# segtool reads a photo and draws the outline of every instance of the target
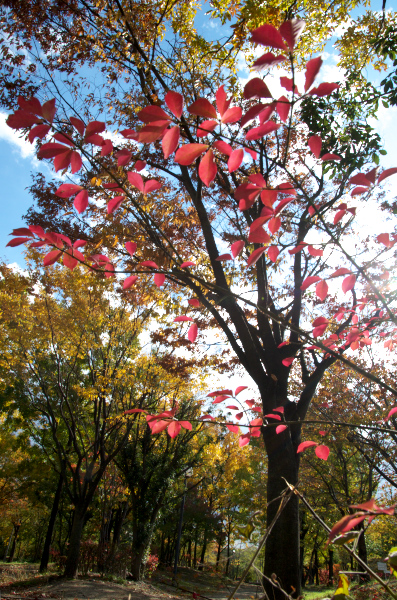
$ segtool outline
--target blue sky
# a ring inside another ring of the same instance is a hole
[[[0,221],[0,257],[7,262],[17,262],[23,265],[23,247],[15,248],[6,248],[10,233],[12,229],[24,225],[22,217],[31,205],[32,200],[27,189],[31,183],[31,174],[41,171],[47,176],[51,176],[51,166],[43,161],[39,162],[35,157],[33,145],[19,137],[19,133],[9,129],[5,123],[6,116],[4,112],[0,112],[0,170],[2,185],[1,197],[2,201],[2,217]],[[386,168],[397,166],[397,154],[395,148],[395,141],[397,137],[397,107],[386,109],[382,107],[379,112],[377,121],[371,122],[381,136],[388,154],[382,158],[381,165]],[[333,45],[334,39],[327,44],[325,55],[326,59],[322,70],[321,80],[332,81],[339,81],[344,75],[337,66],[337,59]],[[212,37],[219,34],[219,30],[212,27],[212,23],[205,15],[205,4],[203,10],[197,15],[196,24],[206,37]],[[274,89],[269,86],[276,98],[278,91],[276,81],[281,73],[277,73],[274,82]],[[382,79],[380,75],[371,70],[369,76],[378,81]],[[249,71],[239,73],[242,78],[249,78]],[[387,8],[394,8],[392,3],[388,3]]]

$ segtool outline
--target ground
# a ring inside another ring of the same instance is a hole
[[[152,580],[136,583],[122,580],[110,581],[96,575],[92,575],[74,580],[65,580],[56,575],[38,576],[37,565],[17,564],[8,565],[3,563],[0,567],[0,600],[165,600],[179,600],[195,597],[199,600],[227,600],[236,582],[225,578],[214,572],[200,572],[182,568],[178,574],[178,587],[172,586],[172,573],[168,571],[157,571]],[[354,600],[386,600],[387,596],[381,591],[377,583],[364,586],[352,585],[350,593]],[[255,600],[261,596],[261,589],[259,585],[244,583],[235,595],[236,600]],[[324,598],[331,598],[336,588],[314,587],[304,591],[304,600],[320,600]]]

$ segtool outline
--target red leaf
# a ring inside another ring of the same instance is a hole
[[[316,158],[320,158],[320,156],[322,145],[322,141],[321,137],[317,135],[314,135],[310,137],[308,141],[308,145],[311,151],[316,157]]]
[[[123,414],[143,413],[147,412],[146,411],[142,409],[130,409],[123,412],[125,413]]]
[[[248,386],[241,385],[243,386],[238,386],[235,391],[234,395],[236,396],[246,389],[248,389]]]
[[[111,214],[120,207],[122,203],[125,199],[124,195],[120,196],[117,196],[113,198],[108,202],[107,207],[107,214]]]
[[[128,242],[125,243],[125,247],[128,252],[132,257],[136,251],[137,247],[137,243],[128,241]]]
[[[132,285],[134,285],[138,278],[137,276],[133,275],[126,278],[123,283],[123,289],[126,290],[132,287]]]
[[[251,436],[251,434],[250,433],[246,433],[239,436],[239,447],[243,447],[248,444],[249,444]]]
[[[17,99],[19,107],[23,110],[37,115],[42,116],[42,109],[40,101],[35,97],[32,97],[28,99],[23,98],[22,96],[18,96],[18,99]]]
[[[388,233],[381,233],[383,234],[379,234],[376,239],[377,239],[378,242],[383,244],[384,245],[388,248],[391,248],[394,244],[395,242],[391,240]]]
[[[296,85],[293,84],[293,79],[288,77],[283,76],[281,77],[280,78],[280,82],[281,86],[285,88],[287,91],[292,92],[294,88],[294,93],[299,93]]]
[[[218,124],[218,121],[214,120],[204,120],[200,125],[196,133],[198,138],[199,137],[205,137],[215,129]]]
[[[73,151],[72,153],[70,162],[71,166],[71,170],[72,174],[73,174],[79,171],[82,167],[82,159],[80,155],[77,151]]]
[[[145,168],[146,164],[146,161],[139,160],[135,162],[134,168],[137,170],[135,171],[140,171]]]
[[[282,432],[287,429],[287,426],[285,425],[278,425],[275,430],[276,430],[276,434],[278,434]]]
[[[43,265],[45,266],[49,266],[55,263],[59,258],[62,254],[62,251],[58,250],[53,250],[47,254],[44,258],[43,261]]]
[[[267,414],[263,416],[266,418],[272,418],[272,419],[281,421],[281,416],[277,414],[269,413],[271,414]]]
[[[261,199],[263,204],[268,207],[271,208],[277,199],[278,195],[278,191],[276,190],[266,189],[261,192]]]
[[[322,279],[318,276],[308,276],[303,282],[300,288],[303,292],[304,291],[310,286],[314,283],[315,283],[321,280]]]
[[[165,279],[165,274],[160,273],[156,273],[154,276],[154,282],[157,287],[160,287],[164,285]]]
[[[92,121],[90,122],[89,122],[86,128],[85,135],[85,140],[89,137],[94,134],[99,134],[103,132],[106,128],[106,124],[104,122],[98,121]]]
[[[245,245],[245,242],[242,240],[241,240],[234,242],[231,246],[231,251],[233,258],[235,258],[240,254],[243,249]]]
[[[343,217],[346,213],[346,210],[342,209],[343,210],[340,210],[335,214],[333,223],[334,223],[335,226]]]
[[[187,430],[192,430],[192,424],[188,421],[179,421],[180,425]]]
[[[236,425],[230,424],[226,424],[227,429],[231,432],[234,433],[238,434],[239,432],[240,431],[238,426]]]
[[[241,118],[242,114],[242,110],[239,106],[235,106],[230,108],[222,115],[221,122],[225,124],[238,122]]]
[[[333,153],[327,153],[321,156],[321,158],[322,161],[333,161],[333,160],[337,161],[341,160],[341,156],[337,155]]]
[[[55,194],[59,197],[64,198],[68,198],[74,195],[78,192],[83,189],[82,186],[81,186],[74,184],[63,184],[56,190]]]
[[[63,256],[63,262],[64,266],[65,266],[71,270],[72,270],[77,266],[78,262],[78,260],[73,256],[67,253],[64,253]]]
[[[249,233],[248,240],[251,243],[269,243],[271,238],[270,237],[268,233],[262,228],[264,227],[254,227],[254,229]]]
[[[306,441],[299,444],[297,451],[297,453],[299,453],[305,450],[309,447],[314,446],[318,446],[318,444],[316,442],[312,441]]]
[[[327,544],[330,544],[335,537],[340,534],[345,533],[353,528],[357,524],[356,519],[353,515],[346,515],[340,519],[333,527],[330,532]],[[359,522],[362,522],[366,517],[365,515],[359,518]]]
[[[314,257],[321,256],[323,255],[324,251],[321,249],[316,249],[311,245],[308,246],[308,251],[310,255]]]
[[[226,112],[229,108],[231,100],[228,101],[227,98],[225,90],[223,85],[221,85],[218,89],[216,93],[216,101],[217,107],[219,114],[220,114],[222,118]],[[225,122],[227,121],[223,121],[221,122]]]
[[[198,327],[196,323],[193,323],[190,327],[188,331],[188,337],[189,341],[193,343],[196,339],[198,334]]]
[[[394,408],[389,411],[387,418],[384,420],[388,421],[396,412],[397,414],[397,407]]]
[[[142,177],[140,174],[133,172],[128,172],[127,175],[129,182],[140,191],[144,194],[144,185]]]
[[[180,316],[179,316],[174,319],[174,323],[185,322],[189,322],[193,321],[193,318],[186,315],[182,315]]]
[[[88,191],[84,190],[81,190],[77,195],[74,200],[74,206],[76,209],[80,214],[85,211],[88,205]]]
[[[275,48],[283,50],[287,50],[281,34],[275,27],[269,24],[264,24],[251,32],[251,42],[260,44],[264,46]]]
[[[232,147],[228,144],[222,140],[221,140],[214,142],[213,147],[223,154],[230,156],[233,151]]]
[[[264,110],[260,112],[259,117],[260,124],[263,124],[269,120],[273,114],[276,109],[276,102],[272,102],[274,103],[269,104]]]
[[[200,116],[205,118],[216,119],[217,115],[215,107],[205,98],[200,98],[188,107],[188,112],[192,114]]]
[[[351,189],[350,195],[353,197],[357,195],[359,195],[363,193],[368,192],[368,187],[355,187],[352,191]]]
[[[158,265],[153,261],[149,260],[148,260],[140,263],[141,266],[148,267],[156,269],[159,269]]]
[[[325,445],[320,445],[315,448],[315,453],[317,456],[319,458],[323,460],[327,460],[330,452],[330,448]]]
[[[101,135],[97,134],[93,134],[89,136],[87,136],[85,138],[85,142],[88,143],[98,146],[102,146],[103,145],[105,141],[103,137]]]
[[[146,194],[156,191],[162,187],[162,185],[161,183],[157,181],[152,179],[147,181],[144,186],[144,194]]]
[[[256,140],[261,138],[279,129],[281,125],[276,123],[272,121],[269,121],[258,127],[249,130],[245,136],[248,141],[252,140]]]
[[[215,400],[211,403],[216,404],[223,402],[225,400],[230,398],[230,396],[226,395],[221,395],[215,398]]]
[[[187,261],[183,262],[180,266],[180,268],[187,268],[191,266],[196,266],[196,263],[195,263],[191,261]]]
[[[276,216],[282,212],[285,207],[286,206],[292,201],[296,198],[293,197],[289,197],[282,200],[279,203],[275,208],[274,211],[275,216]]]
[[[142,122],[147,123],[151,123],[159,121],[170,120],[169,115],[160,107],[156,105],[149,105],[140,111],[137,116]]]
[[[295,357],[289,357],[282,360],[282,364],[287,367],[289,367],[292,363],[294,361]]]
[[[267,86],[263,80],[259,77],[255,77],[247,82],[244,88],[244,99],[250,99],[255,97],[258,98],[273,98]]]
[[[343,280],[342,285],[342,289],[345,294],[350,290],[353,289],[354,286],[356,282],[356,275],[352,274],[351,274]]]
[[[50,129],[50,125],[41,124],[32,128],[28,136],[30,143],[33,143],[34,139],[38,137],[39,139],[43,139],[46,136]]]
[[[28,236],[32,238],[34,237],[34,236],[31,230],[25,227],[23,227],[14,229],[10,235],[19,236]]]
[[[53,138],[59,142],[73,147],[74,145],[73,139],[68,136],[68,135],[61,133],[55,133],[54,135],[53,133]]]
[[[42,145],[37,155],[39,159],[47,159],[55,157],[59,154],[64,153],[67,149],[65,146],[58,143],[49,142]]]
[[[289,48],[292,52],[296,43],[305,27],[305,23],[303,20],[295,19],[290,20],[286,21],[280,26],[279,30],[282,36],[287,43]]]
[[[158,122],[142,127],[138,134],[138,142],[144,144],[149,144],[157,140],[162,137],[169,124],[169,121],[158,121]]]
[[[279,217],[275,217],[271,219],[268,224],[269,230],[272,234],[274,234],[280,229],[281,225],[281,220]]]
[[[23,244],[28,241],[31,241],[31,237],[18,237],[10,240],[6,245],[6,247],[15,247]]]
[[[83,136],[85,128],[83,121],[73,116],[69,118],[69,119],[74,128],[76,129],[81,136]]]
[[[177,421],[172,421],[169,425],[167,431],[171,438],[175,438],[180,432],[181,428],[181,424]]]
[[[198,299],[192,298],[188,300],[188,304],[195,307],[200,307],[200,301]]]
[[[275,55],[270,52],[264,54],[253,63],[252,69],[258,71],[266,68],[275,66],[285,61],[288,58],[284,55]]]
[[[53,162],[54,166],[56,172],[62,169],[66,169],[69,165],[71,160],[72,154],[72,150],[67,150],[66,152],[59,154],[55,157]]]
[[[163,420],[158,420],[153,424],[151,428],[151,432],[152,434],[156,434],[161,432],[165,430],[169,425],[169,421]],[[151,424],[149,423],[148,423],[149,425]]]
[[[52,123],[56,113],[56,108],[55,104],[56,102],[55,98],[45,102],[42,106],[42,114],[45,119]]]
[[[322,97],[330,95],[331,93],[340,87],[340,85],[335,83],[326,82],[322,82],[317,88],[313,88],[309,93],[309,95],[315,95],[319,97]]]
[[[321,67],[323,62],[321,57],[317,57],[308,61],[306,65],[305,78],[305,93],[310,88],[314,81]]]
[[[351,274],[351,270],[347,269],[348,268],[340,267],[342,268],[338,268],[330,277],[331,278],[337,277],[342,275]]]
[[[397,173],[397,168],[390,168],[385,170],[380,174],[380,175],[377,181],[378,184],[388,177],[396,173]]]
[[[244,150],[242,149],[237,149],[232,152],[228,161],[228,169],[230,173],[231,173],[238,169],[240,166],[243,160],[244,154]]]
[[[193,163],[203,152],[207,150],[208,145],[204,144],[193,143],[191,144],[186,144],[179,148],[176,153],[175,158],[175,162],[181,165],[187,166]]]
[[[240,127],[242,127],[246,125],[246,124],[254,119],[263,112],[263,111],[266,107],[266,105],[259,103],[251,107],[244,116],[241,120],[240,125]]]
[[[369,187],[371,185],[371,181],[368,179],[364,173],[358,173],[349,179],[348,184],[355,184],[357,185]]]
[[[220,255],[214,260],[219,261],[225,261],[232,260],[232,255],[228,253]]]
[[[262,255],[265,252],[266,248],[258,248],[252,252],[248,259],[247,264],[248,267],[251,266],[255,265],[256,263]]]
[[[213,152],[210,148],[201,160],[199,165],[198,172],[200,178],[207,187],[210,185],[215,178],[217,173],[217,167],[214,158]]]
[[[283,97],[280,97],[277,103],[276,108],[278,114],[280,118],[284,123],[287,121],[290,109],[290,105],[287,98],[285,96],[281,96]]]
[[[131,160],[132,156],[132,152],[127,149],[122,149],[115,153],[115,155],[117,158],[117,165],[120,166],[126,166]]]
[[[317,284],[316,289],[316,294],[318,298],[322,301],[324,301],[328,293],[328,286],[326,282],[327,281],[322,280]]]
[[[180,93],[173,91],[169,91],[165,96],[165,100],[166,104],[169,109],[177,119],[181,118],[183,110],[183,97]]]
[[[16,112],[8,116],[6,122],[8,126],[14,129],[27,128],[37,123],[40,123],[40,119],[33,114],[22,110],[17,110]]]
[[[276,262],[277,258],[279,254],[279,250],[278,247],[273,245],[268,248],[267,253],[269,258],[272,262]]]

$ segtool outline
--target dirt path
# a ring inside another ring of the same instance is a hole
[[[171,592],[159,589],[147,583],[130,583],[125,586],[92,578],[80,579],[54,582],[32,587],[28,589],[17,586],[4,586],[0,591],[0,600],[39,600],[43,599],[70,600],[175,600],[181,596],[176,596]]]

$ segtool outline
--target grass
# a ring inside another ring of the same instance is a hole
[[[311,586],[311,589],[305,588],[303,591],[304,600],[320,600],[326,597],[332,598],[336,589],[336,586],[332,587],[318,586]]]

